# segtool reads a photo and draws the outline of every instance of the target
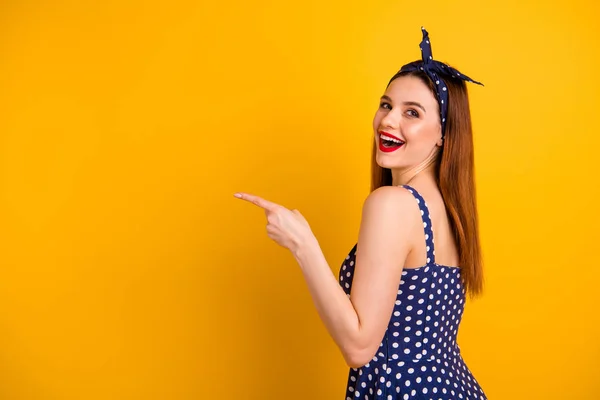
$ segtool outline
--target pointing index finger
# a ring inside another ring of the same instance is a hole
[[[234,196],[243,200],[245,200],[255,205],[268,211],[273,211],[280,206],[277,204],[264,199],[258,196],[245,193],[236,193]]]

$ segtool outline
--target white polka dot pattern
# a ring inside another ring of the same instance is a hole
[[[486,396],[463,360],[456,340],[465,302],[465,292],[459,268],[444,266],[435,263],[434,243],[429,214],[425,201],[414,188],[404,185],[415,197],[422,212],[428,263],[420,268],[403,270],[394,308],[387,330],[378,350],[372,360],[361,368],[350,368],[346,399],[384,400],[391,399],[464,399],[487,400]],[[357,246],[355,245],[346,258],[340,269],[339,280],[346,293],[350,295]]]

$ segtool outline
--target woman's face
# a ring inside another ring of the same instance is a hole
[[[376,159],[379,166],[402,171],[415,166],[422,162],[431,154],[435,147],[442,145],[440,120],[438,103],[434,95],[428,87],[420,78],[412,76],[403,76],[392,81],[381,98],[380,105],[374,117],[373,126],[377,150]]]

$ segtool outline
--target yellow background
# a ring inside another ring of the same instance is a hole
[[[600,187],[598,175],[600,72],[599,4],[592,0],[479,2],[475,1],[303,1],[35,1],[1,1],[0,7],[0,399],[133,399],[343,399],[347,368],[316,314],[293,257],[266,237],[263,212],[233,198],[234,191],[249,191],[304,212],[335,272],[356,239],[362,201],[368,192],[371,119],[386,82],[403,63],[419,58],[420,26],[430,31],[434,57],[450,63],[487,86],[469,86],[476,137],[477,182],[487,281],[485,296],[468,304],[459,339],[465,360],[491,399],[600,399],[600,336],[598,239]]]

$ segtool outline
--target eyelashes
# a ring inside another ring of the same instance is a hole
[[[413,118],[419,118],[420,116],[419,112],[412,108],[408,108],[405,112],[406,115]],[[380,109],[390,110],[393,108],[390,104],[386,102],[382,102],[379,106]]]
[[[414,109],[411,109],[407,110],[407,113],[411,115],[413,117],[417,118],[419,117],[419,113],[415,110]]]

